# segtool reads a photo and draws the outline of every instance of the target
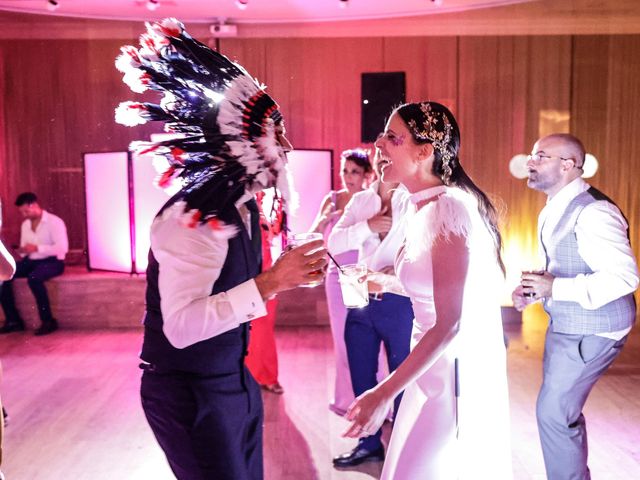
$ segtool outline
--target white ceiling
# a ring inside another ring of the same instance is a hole
[[[342,8],[340,0],[155,0],[160,5],[153,11],[146,8],[148,0],[52,0],[58,3],[58,8],[51,12],[47,7],[48,0],[0,0],[0,10],[61,16],[126,20],[149,20],[167,17],[176,17],[185,22],[206,22],[227,21],[231,23],[290,23],[389,18],[398,17],[415,16],[490,7],[494,6],[527,2],[536,0],[348,0],[346,8]],[[247,1],[247,9],[241,10],[236,4],[240,1]]]

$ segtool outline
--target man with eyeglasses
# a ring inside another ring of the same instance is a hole
[[[521,283],[512,294],[514,305],[520,312],[530,303],[541,301],[550,318],[546,336],[543,366],[543,382],[537,401],[537,420],[548,480],[587,480],[591,478],[587,463],[587,437],[585,420],[582,410],[590,390],[619,354],[635,321],[636,309],[633,293],[638,285],[638,268],[629,242],[627,221],[612,200],[585,182],[581,177],[586,152],[580,140],[570,134],[553,134],[537,140],[527,163],[529,187],[545,193],[549,199],[538,217],[538,234],[540,255],[546,264],[543,273],[523,273]]]

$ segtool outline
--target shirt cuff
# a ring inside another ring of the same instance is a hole
[[[236,319],[242,323],[267,315],[266,307],[254,280],[251,279],[227,291],[227,298],[232,307]]]
[[[554,278],[552,286],[552,299],[556,301],[572,301],[577,302],[575,295],[576,288],[575,287],[575,279],[571,278]]]

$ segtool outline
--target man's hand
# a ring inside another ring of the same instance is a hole
[[[27,255],[33,253],[37,253],[38,249],[37,245],[33,244],[26,244],[21,247],[18,249],[18,253]]]
[[[370,230],[375,233],[380,234],[385,234],[389,232],[392,226],[392,218],[386,214],[388,209],[385,205],[377,215],[367,220],[368,225]]]
[[[516,287],[512,294],[512,299],[515,309],[522,312],[526,306],[541,300],[546,297],[552,297],[552,287],[555,277],[547,271],[542,272],[523,272],[521,276],[521,284]]]
[[[285,252],[279,257],[270,269],[258,275],[255,280],[258,289],[263,299],[267,299],[280,292],[292,289],[306,283],[318,280],[319,276],[324,276],[327,264],[325,247],[322,240],[317,240],[299,246]]]
[[[523,288],[523,293],[527,293],[532,295],[533,299],[538,300],[545,297],[552,297],[552,287],[555,277],[547,271],[541,272],[523,272],[521,276],[521,284]]]
[[[527,306],[536,300],[531,297],[526,297],[524,294],[524,290],[522,285],[518,285],[512,293],[512,300],[514,307],[518,312],[522,312]]]

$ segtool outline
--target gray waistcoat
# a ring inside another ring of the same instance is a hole
[[[543,305],[550,317],[551,323],[554,332],[569,334],[578,334],[582,335],[618,331],[630,327],[635,319],[635,301],[632,294],[627,294],[595,310],[588,310],[583,308],[576,302],[547,299]],[[554,277],[565,278],[575,277],[580,274],[589,274],[594,273],[579,255],[575,229],[578,218],[584,208],[595,201],[604,200],[613,203],[603,194],[593,187],[574,198],[568,206],[548,241],[549,245],[543,244],[546,255],[547,269]]]

